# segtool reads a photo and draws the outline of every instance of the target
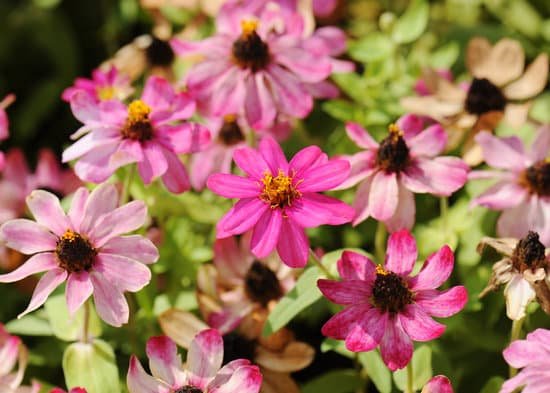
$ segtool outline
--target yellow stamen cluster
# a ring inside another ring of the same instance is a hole
[[[263,188],[260,198],[270,204],[271,208],[275,209],[275,208],[280,207],[291,206],[294,199],[301,196],[301,193],[298,191],[293,183],[292,177],[285,175],[283,171],[279,169],[277,176],[274,177],[269,171],[266,171],[262,180]]]
[[[80,236],[79,234],[70,229],[67,229],[65,233],[60,237],[60,241],[61,240],[69,242],[73,242],[77,240]]]
[[[381,264],[377,264],[376,269],[376,274],[379,275],[384,275],[384,276],[389,274],[390,273],[386,270],[384,268]]]
[[[127,121],[133,124],[147,121],[148,117],[151,112],[151,108],[141,100],[135,100],[129,105],[128,110],[128,116]]]
[[[153,135],[153,130],[149,119],[149,115],[151,112],[151,108],[147,104],[140,100],[134,100],[128,107],[128,114],[125,125],[121,131],[123,138],[130,139],[139,141],[143,141],[151,139]]]
[[[393,141],[397,141],[399,138],[404,136],[404,134],[397,124],[396,124],[393,123],[388,126],[388,130],[391,137]]]
[[[236,122],[237,118],[236,115],[232,114],[226,114],[223,118],[224,122],[228,123],[232,123]]]
[[[247,37],[253,35],[251,34],[255,33],[258,26],[258,21],[256,20],[250,19],[246,19],[241,21],[241,28],[243,37]]]
[[[100,100],[104,101],[113,99],[115,96],[115,89],[111,86],[107,86],[103,87],[99,87],[95,90]]]

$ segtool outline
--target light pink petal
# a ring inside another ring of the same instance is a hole
[[[390,233],[398,231],[402,229],[410,229],[414,226],[416,209],[414,195],[412,192],[407,189],[401,184],[399,184],[399,196],[397,208],[393,216],[390,219],[383,221]]]
[[[34,291],[30,302],[27,308],[17,317],[20,318],[29,313],[37,309],[44,304],[48,297],[67,277],[67,272],[60,268],[54,268],[42,276],[37,285]]]
[[[69,210],[67,214],[73,226],[78,233],[81,229],[80,228],[84,215],[86,203],[89,196],[89,191],[84,187],[79,187],[73,195],[73,196]]]
[[[399,320],[404,330],[411,339],[422,342],[429,341],[441,336],[445,330],[445,326],[436,322],[420,307],[414,304],[408,304],[405,308],[399,315]]]
[[[271,93],[267,87],[261,72],[256,74],[247,76],[246,83],[246,93],[244,105],[245,114],[247,121],[253,129],[264,129],[272,125],[276,116],[276,110]]]
[[[370,177],[361,182],[357,190],[352,206],[356,210],[356,215],[353,221],[353,227],[359,224],[365,220],[371,215],[371,211],[369,203],[369,197],[371,190],[372,177]]]
[[[262,179],[270,167],[265,161],[261,154],[256,150],[249,147],[244,147],[242,148],[236,149],[233,155],[233,159],[238,167],[249,176],[254,179]]]
[[[375,279],[375,264],[367,257],[352,251],[343,251],[341,259],[338,260],[337,265],[338,271],[341,277],[345,280],[360,280],[367,281],[367,283],[372,284]]]
[[[390,235],[387,247],[385,264],[385,268],[399,275],[404,276],[409,275],[413,268],[418,255],[416,243],[415,239],[408,230],[404,229]]]
[[[302,178],[305,171],[309,170],[310,167],[315,164],[320,157],[324,154],[318,146],[312,145],[300,150],[291,160],[288,166],[296,178]]]
[[[304,192],[317,192],[329,190],[335,188],[348,178],[351,169],[349,161],[334,159],[324,164],[313,167],[303,173],[303,181],[298,186],[299,191]]]
[[[283,219],[281,231],[277,245],[277,251],[281,259],[287,266],[294,267],[304,267],[307,263],[309,251],[309,242],[304,230],[294,223],[289,219]]]
[[[539,328],[526,335],[527,336],[527,340],[539,343],[546,351],[550,352],[550,330]]]
[[[74,170],[77,176],[82,180],[98,184],[104,182],[113,174],[114,169],[108,165],[111,157],[117,149],[118,143],[113,144],[107,145],[96,148],[83,156],[83,157],[79,159],[75,165]]]
[[[412,290],[416,291],[439,288],[449,277],[452,272],[454,265],[454,255],[449,246],[445,245],[439,250],[428,257],[421,270],[418,275],[410,279],[409,284]]]
[[[351,305],[366,301],[372,294],[372,285],[366,281],[360,280],[354,280],[336,281],[323,279],[319,279],[316,284],[325,297],[334,303],[344,305]]]
[[[313,83],[321,81],[325,79],[330,75],[332,67],[328,57],[319,57],[303,49],[295,47],[296,48],[289,48],[276,54],[275,57],[275,61],[284,66],[297,76],[304,82]]]
[[[142,93],[141,100],[151,107],[157,109],[169,109],[175,97],[174,90],[168,81],[158,76],[150,76],[146,82]]]
[[[24,254],[32,254],[40,252],[54,250],[56,247],[57,238],[49,231],[44,227],[31,220],[23,219],[16,219],[7,222],[0,227],[0,237],[7,247],[12,248]]]
[[[149,364],[151,372],[153,376],[175,388],[180,387],[185,383],[185,376],[182,367],[182,362],[180,357],[177,352],[176,344],[169,338],[165,336],[159,336],[148,339],[146,347],[146,352],[149,359]]]
[[[239,176],[228,174],[217,173],[210,176],[207,181],[207,187],[215,193],[226,198],[250,198],[260,196],[261,188],[257,181]]]
[[[457,313],[463,309],[467,302],[468,296],[465,286],[455,286],[445,291],[440,291],[432,290],[420,291],[415,298],[415,302],[430,315],[437,317],[448,317]]]
[[[80,230],[85,233],[88,233],[103,214],[113,211],[116,207],[118,203],[118,192],[113,184],[105,183],[94,189],[86,200],[86,204],[84,208],[83,218],[81,219]]]
[[[420,116],[412,114],[407,114],[402,116],[398,119],[396,123],[399,128],[403,131],[405,139],[407,142],[422,131],[424,127],[424,119]]]
[[[110,254],[104,254],[100,252],[97,256],[94,263],[94,271],[100,272],[103,278],[108,280],[119,289],[123,291],[137,292],[149,283],[151,277],[151,273],[148,267],[141,263],[123,256]]]
[[[218,331],[214,329],[207,329],[198,334],[191,343],[187,356],[187,360],[189,375],[188,383],[205,391],[208,383],[216,374],[221,367],[223,359],[223,340]]]
[[[510,143],[506,143],[505,139],[496,137],[488,132],[484,131],[475,136],[475,140],[482,148],[484,160],[491,166],[498,168],[519,171],[525,168],[527,161],[527,157]],[[514,144],[522,146],[521,143],[517,137],[511,137],[510,139],[514,138]]]
[[[531,209],[531,200],[524,201],[515,207],[504,210],[497,221],[497,235],[503,237],[510,237],[521,238],[527,234],[529,230],[534,229],[532,225],[528,220],[526,216]]]
[[[94,287],[93,297],[97,312],[101,319],[110,325],[117,327],[121,326],[128,321],[129,313],[129,309],[128,304],[121,290],[116,287],[107,280],[104,276],[97,272],[93,272],[90,276]]]
[[[233,207],[217,224],[217,238],[221,238],[236,234],[240,234],[245,232],[253,227],[264,213],[269,207],[267,204],[258,198],[246,198],[238,201]]]
[[[472,200],[470,203],[496,210],[502,210],[517,206],[523,202],[528,195],[527,190],[516,183],[508,182],[501,182],[492,186],[482,194]]]
[[[355,215],[355,210],[351,207],[338,199],[320,194],[310,193],[306,193],[300,198],[294,201],[289,208],[285,209],[285,213],[295,221],[300,226],[306,228],[315,227],[326,224],[333,225],[340,225],[351,221]]]
[[[4,381],[9,382],[15,381],[7,379],[11,376],[9,374],[15,366],[17,362],[22,342],[20,338],[15,336],[9,335],[1,326],[0,330],[3,334],[0,337],[2,337],[2,343],[0,347],[0,359],[2,359],[2,363],[0,363],[0,387],[6,389],[3,383]],[[6,393],[11,393],[11,390],[7,390]]]
[[[224,308],[219,312],[213,312],[208,315],[207,322],[210,327],[217,329],[223,334],[231,332],[238,328],[238,327],[245,317],[251,314],[257,306],[246,298],[236,304],[232,304]]]
[[[429,380],[427,384],[423,387],[422,393],[453,393],[453,389],[450,380],[446,377],[442,375],[437,375]]]
[[[126,165],[134,163],[144,161],[142,143],[138,141],[129,139],[123,139],[118,145],[116,151],[110,155],[108,162],[109,169],[114,172],[119,168]]]
[[[383,221],[388,219],[393,216],[396,210],[398,202],[398,187],[397,178],[395,173],[387,173],[384,171],[380,171],[375,174],[371,184],[368,203],[370,213],[375,219]]]
[[[251,250],[257,258],[265,258],[271,253],[276,246],[279,239],[283,218],[281,209],[267,209],[257,222],[254,228],[251,243]]]
[[[376,153],[373,151],[364,151],[353,155],[341,157],[350,163],[350,173],[347,179],[333,189],[340,190],[352,187],[361,181],[364,180],[374,174],[377,169],[375,162],[376,158]]]
[[[47,253],[40,253],[32,256],[24,263],[15,270],[5,274],[0,274],[0,282],[5,283],[15,282],[34,274],[49,270],[56,269],[58,266],[55,255],[49,252]]]
[[[313,105],[313,98],[299,80],[291,73],[278,66],[271,66],[268,71],[268,75],[271,82],[271,87],[275,93],[278,106],[282,112],[288,115],[299,118],[303,118],[311,112]]]
[[[38,160],[35,172],[35,179],[36,183],[42,186],[49,184],[51,188],[57,189],[62,187],[61,181],[62,173],[58,158],[50,149],[41,149],[38,154]]]
[[[100,247],[112,238],[135,230],[143,226],[147,217],[147,208],[144,201],[136,200],[117,208],[111,212],[100,217],[94,225],[92,230],[89,232],[89,236],[93,239],[95,247]]]
[[[222,239],[217,239],[214,244],[214,263],[223,280],[236,280],[240,282],[246,274],[252,262],[252,258],[249,253],[241,249],[238,244],[235,236]]]
[[[365,149],[378,149],[379,145],[370,135],[366,130],[357,123],[349,122],[346,125],[346,131],[349,138],[358,146]]]
[[[356,352],[370,351],[378,346],[384,335],[388,321],[388,313],[381,313],[377,308],[370,308],[354,323],[352,328],[346,337],[345,342],[346,348],[351,351]]]
[[[145,372],[137,357],[136,358],[133,354],[130,359],[130,364],[127,376],[127,384],[129,393],[170,393],[171,389]]]
[[[162,179],[163,183],[170,192],[178,194],[186,191],[190,189],[191,187],[190,181],[185,167],[178,157],[178,156],[172,153],[165,150],[164,155],[167,161],[168,165],[168,170],[162,175]]]
[[[60,236],[73,226],[65,214],[57,197],[52,193],[42,190],[34,190],[26,199],[27,205],[32,214],[35,218],[37,223],[49,229],[57,235]]]
[[[531,147],[531,150],[529,155],[532,161],[535,162],[546,159],[550,150],[550,125],[545,125],[538,129],[535,139]]]
[[[71,96],[70,105],[74,116],[82,123],[97,122],[101,121],[101,115],[99,106],[93,97],[85,92],[77,92]]]
[[[175,153],[195,153],[204,150],[211,140],[211,134],[209,129],[202,124],[191,122],[186,122],[182,124],[168,126],[164,125],[162,128],[166,133],[171,143],[172,149]]]
[[[332,316],[321,328],[321,332],[324,336],[340,340],[344,340],[353,329],[373,307],[368,303],[363,303],[350,306]]]
[[[436,156],[443,151],[447,143],[447,135],[442,126],[438,124],[434,124],[415,136],[406,141],[410,150],[410,154],[417,156],[421,156],[432,157]]]
[[[426,192],[441,196],[448,196],[463,186],[467,180],[469,168],[462,160],[456,157],[444,156],[446,157],[438,157],[431,159],[418,157],[409,165],[405,171],[401,173],[401,178],[404,185],[410,190],[417,193],[424,193]]]
[[[525,369],[520,372],[514,377],[504,382],[499,392],[500,393],[512,393],[517,392],[518,388],[524,386],[533,381],[537,376],[541,370],[529,369]],[[540,391],[536,392],[531,391],[530,393],[544,393],[544,389]],[[525,388],[520,390],[525,391]]]
[[[66,289],[66,300],[69,313],[71,316],[76,312],[93,293],[93,287],[88,272],[84,271],[77,273],[70,273],[68,277]]]
[[[380,351],[384,362],[388,367],[392,371],[403,368],[410,362],[413,352],[413,345],[410,339],[405,332],[404,332],[398,319],[394,317],[395,318],[389,320],[386,326],[386,331],[380,345]]]
[[[113,254],[122,256],[147,264],[153,263],[157,261],[159,257],[159,252],[156,246],[147,238],[140,235],[131,235],[125,236],[114,237],[104,244],[100,251],[104,254]]]
[[[526,340],[516,340],[509,345],[503,352],[503,356],[507,363],[516,368],[522,368],[538,362],[543,363],[547,362],[549,354],[541,348],[539,343]]]
[[[258,393],[262,384],[262,375],[258,367],[250,365],[251,366],[244,366],[237,369],[231,375],[225,383],[217,385],[215,379],[212,384],[215,385],[208,388],[208,393]]]
[[[262,156],[264,160],[268,165],[273,175],[276,176],[281,169],[286,175],[288,171],[288,163],[284,154],[279,144],[275,140],[275,139],[269,136],[265,136],[261,141],[259,145],[259,151]]]
[[[144,157],[138,164],[139,173],[145,184],[150,184],[155,179],[163,175],[166,171],[168,167],[167,161],[163,153],[163,149],[155,142],[145,142],[143,145],[143,149]]]
[[[236,69],[231,69],[229,72],[225,73],[223,77],[219,78],[213,87],[214,93],[210,99],[209,103],[211,112],[216,116],[221,116],[227,114],[240,113],[246,98],[247,93],[244,81],[240,76],[242,70]]]

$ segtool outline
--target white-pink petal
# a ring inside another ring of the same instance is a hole
[[[207,386],[210,381],[216,374],[221,367],[223,359],[223,339],[217,330],[213,329],[209,329],[203,331],[196,336],[191,343],[187,356],[187,360],[189,376],[188,383],[205,391]]]
[[[48,297],[67,277],[67,272],[60,268],[55,268],[48,271],[39,281],[34,291],[30,302],[27,308],[17,317],[20,318],[29,313],[37,309],[44,304]]]
[[[52,193],[42,190],[34,190],[26,199],[27,206],[36,220],[37,223],[49,229],[58,236],[62,236],[68,229],[72,229],[71,222],[65,214],[57,197]]]
[[[41,252],[54,250],[56,247],[57,237],[52,234],[49,230],[33,221],[26,219],[16,219],[4,223],[0,228],[0,238],[7,247],[14,249],[24,254],[32,254]]]
[[[69,273],[66,288],[66,298],[69,314],[72,315],[76,312],[93,293],[93,286],[88,273],[89,272],[84,271],[80,272]]]
[[[180,357],[177,352],[176,344],[169,338],[165,336],[151,337],[147,342],[146,348],[146,352],[149,359],[149,364],[152,375],[156,378],[166,383],[170,386],[175,389],[185,384],[185,374],[182,368],[182,362]]]
[[[93,297],[97,312],[100,318],[112,326],[119,327],[128,321],[129,315],[129,307],[121,289],[119,289],[108,281],[104,276],[97,272],[93,272],[90,276],[94,287]]]
[[[49,252],[47,253],[41,253],[34,255],[19,267],[13,271],[0,275],[0,282],[5,283],[15,282],[34,274],[49,270],[56,269],[58,265],[55,255]]]

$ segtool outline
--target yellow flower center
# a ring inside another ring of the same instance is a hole
[[[111,86],[107,86],[103,87],[99,87],[95,90],[100,100],[103,101],[110,100],[114,98],[115,94],[115,89]]]
[[[141,141],[152,139],[153,131],[149,118],[149,114],[151,113],[151,108],[147,104],[140,100],[135,100],[128,106],[128,116],[125,124],[121,132],[124,138]]]
[[[294,199],[300,197],[301,193],[298,191],[293,183],[293,178],[289,176],[285,175],[283,171],[279,169],[277,176],[274,177],[270,172],[266,171],[262,180],[263,188],[260,198],[264,201],[270,204],[271,208],[274,209],[278,207],[282,208],[286,206],[291,206]]]
[[[244,37],[248,37],[252,35],[252,34],[256,32],[258,25],[258,20],[246,19],[241,21],[241,25],[242,35]]]

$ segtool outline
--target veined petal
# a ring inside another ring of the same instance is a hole
[[[369,198],[368,202],[370,214],[375,218],[382,221],[388,219],[394,215],[398,202],[398,185],[397,178],[395,173],[387,173],[384,171],[380,171],[375,174],[370,187]]]
[[[454,255],[449,246],[445,245],[435,253],[431,254],[427,259],[418,275],[409,280],[409,285],[412,290],[416,291],[439,288],[449,277],[452,272],[454,265]]]
[[[309,170],[311,166],[315,164],[318,160],[324,153],[322,151],[318,146],[312,145],[300,150],[299,152],[294,155],[289,164],[290,171],[294,174],[294,177],[298,178],[302,178],[304,172]]]
[[[348,178],[351,167],[349,161],[335,159],[323,164],[311,168],[303,173],[303,181],[298,186],[299,191],[304,192],[317,192],[329,190],[335,188]]]
[[[233,207],[217,224],[217,238],[223,238],[231,235],[240,234],[245,232],[253,227],[264,213],[269,207],[267,204],[258,198],[246,198],[238,201]]]
[[[469,168],[462,160],[456,157],[445,156],[431,159],[419,157],[415,159],[401,175],[402,183],[410,190],[417,193],[422,193],[426,192],[442,196],[448,196],[463,186],[467,180]]]
[[[57,269],[58,265],[55,255],[51,251],[34,255],[28,259],[28,260],[15,270],[5,274],[0,275],[0,282],[5,283],[15,282],[34,274],[49,270]]]
[[[113,254],[122,256],[147,264],[153,263],[158,260],[159,254],[157,247],[147,238],[140,235],[130,235],[128,236],[124,236],[114,237],[104,244],[100,251],[104,254]]]
[[[351,221],[355,215],[355,210],[351,207],[338,199],[320,194],[312,193],[307,193],[295,200],[291,206],[285,209],[286,214],[293,219],[300,226],[304,228],[316,227],[320,225],[330,224],[331,225],[340,225]]]
[[[506,309],[508,318],[515,320],[519,320],[526,316],[526,308],[529,303],[535,299],[536,294],[533,288],[529,282],[523,278],[522,274],[516,274],[506,286],[504,292],[506,299]]]
[[[366,149],[376,149],[380,146],[365,129],[357,123],[352,122],[348,122],[346,125],[346,131],[349,138],[359,147]]]
[[[523,202],[528,195],[528,191],[519,185],[520,184],[509,182],[501,182],[494,185],[470,202],[473,204],[482,206],[496,210],[502,210],[517,206]]]
[[[392,233],[404,229],[410,230],[414,226],[416,210],[414,195],[411,191],[406,188],[401,184],[399,184],[399,191],[398,204],[396,209],[394,215],[384,222],[389,232]]]
[[[268,166],[274,176],[281,170],[286,174],[288,173],[288,163],[283,151],[280,146],[275,140],[275,139],[269,136],[265,136],[260,142],[258,150]]]
[[[282,261],[289,267],[304,267],[307,263],[309,251],[309,242],[304,230],[289,219],[283,219],[282,226],[277,247],[277,251]]]
[[[356,352],[370,351],[377,347],[380,343],[384,335],[389,318],[387,313],[381,313],[377,308],[369,308],[354,325],[346,337],[345,342],[346,348],[351,351]]]
[[[436,156],[443,151],[447,143],[447,135],[442,126],[438,124],[434,124],[408,140],[407,139],[407,144],[410,149],[410,153],[416,156],[421,156],[432,157]]]
[[[385,267],[398,275],[405,276],[409,275],[413,268],[418,255],[416,243],[415,239],[408,230],[404,229],[390,235],[388,242],[386,254]]]
[[[163,175],[169,166],[163,153],[163,149],[156,143],[148,141],[143,144],[143,158],[139,161],[138,166],[139,173],[145,184],[150,184],[155,179]]]
[[[365,151],[349,156],[339,157],[346,160],[350,163],[350,172],[348,178],[333,189],[338,190],[346,189],[354,186],[361,181],[369,177],[377,171],[376,164],[375,166],[376,153],[372,151]]]
[[[445,326],[436,322],[420,307],[414,304],[408,304],[405,308],[403,312],[399,313],[399,320],[404,330],[411,339],[423,342],[432,340],[442,335],[445,329]]]
[[[358,322],[367,314],[369,310],[373,308],[369,303],[363,303],[350,306],[332,316],[322,327],[321,331],[324,336],[341,340],[344,340]]]
[[[522,151],[519,151],[512,146],[517,145],[523,146],[517,137],[512,137],[509,139],[517,139],[513,144],[504,142],[503,138],[499,138],[486,131],[482,131],[475,137],[475,141],[481,146],[483,152],[483,156],[486,162],[491,166],[497,168],[519,171],[525,168],[527,163],[527,158]]]
[[[112,326],[119,327],[128,321],[129,313],[129,308],[126,300],[120,289],[117,288],[98,272],[94,272],[90,275],[94,288],[93,296],[97,312],[101,319]]]
[[[218,195],[228,198],[250,198],[258,196],[261,191],[260,185],[257,181],[247,178],[230,174],[217,173],[209,176],[207,183],[207,187]]]
[[[85,213],[85,208],[87,200],[89,196],[89,191],[84,187],[80,187],[75,192],[71,201],[71,205],[67,214],[72,224],[74,229],[79,233],[81,229],[81,223],[84,217]]]
[[[16,219],[7,222],[0,227],[0,238],[4,241],[6,246],[16,250],[24,254],[32,254],[41,252],[54,250],[56,247],[57,238],[49,231],[44,227],[31,220],[25,219]]]
[[[76,273],[76,272],[69,274],[65,293],[68,310],[70,315],[74,315],[75,313],[93,293],[93,287],[88,272],[83,271]]]
[[[279,239],[283,218],[281,209],[267,209],[257,222],[254,228],[251,243],[251,251],[259,258],[265,258],[273,251]]]
[[[341,281],[328,280],[324,279],[320,279],[316,282],[319,289],[327,299],[334,303],[344,305],[351,305],[366,301],[372,294],[372,284],[363,280],[356,280],[356,279]]]
[[[247,76],[246,83],[246,93],[244,107],[246,119],[252,128],[257,129],[265,129],[272,125],[276,116],[276,106],[273,101],[271,94],[265,83],[264,79],[260,72],[256,74]]]
[[[380,349],[383,361],[388,367],[392,371],[403,368],[410,362],[413,352],[413,345],[410,339],[403,330],[397,317],[388,320],[385,333],[380,345]]]
[[[214,329],[207,329],[198,334],[191,343],[187,356],[187,360],[189,376],[188,383],[205,391],[209,381],[213,378],[221,367],[223,359],[223,340],[219,332]]]
[[[165,149],[164,154],[168,164],[168,168],[166,172],[162,175],[162,179],[163,183],[170,192],[178,194],[186,191],[190,189],[191,187],[190,181],[185,167],[176,154],[173,153]]]
[[[236,392],[243,393],[258,393],[262,384],[262,375],[259,368],[252,365],[240,367],[234,371],[225,383],[208,388],[208,393],[232,393]]]
[[[415,297],[415,302],[421,307],[430,315],[437,317],[448,317],[454,315],[464,308],[468,299],[468,295],[465,286],[455,286],[445,291],[427,290],[418,292]]]
[[[139,228],[144,224],[147,216],[147,208],[144,201],[133,201],[115,209],[111,212],[100,217],[93,225],[93,229],[88,233],[91,238],[95,240],[94,243],[95,247],[101,247],[110,239],[119,235],[130,232]]]
[[[82,220],[80,226],[80,230],[85,233],[88,233],[103,214],[113,211],[116,207],[118,203],[118,192],[113,184],[105,183],[99,186],[92,191],[88,198],[87,198]]]
[[[185,375],[182,369],[182,362],[180,357],[177,352],[176,344],[169,338],[165,336],[151,337],[147,342],[146,350],[152,375],[158,379],[165,382],[172,387],[176,388],[185,384]]]
[[[120,290],[134,292],[141,290],[144,286],[148,284],[151,278],[151,273],[148,267],[143,264],[120,255],[106,254],[100,252],[97,256],[94,263],[94,271],[100,272],[104,278],[108,280]]]
[[[171,389],[145,372],[138,359],[133,354],[130,359],[130,364],[127,376],[127,384],[129,393],[170,393]]]
[[[54,268],[42,276],[37,285],[34,291],[30,302],[25,311],[18,315],[18,319],[29,313],[37,309],[44,304],[48,297],[67,277],[67,272],[60,268]]]
[[[450,380],[446,377],[442,375],[437,375],[429,380],[427,384],[424,387],[421,393],[453,393],[453,389]]]
[[[266,171],[270,169],[269,165],[265,161],[262,155],[256,150],[249,147],[245,147],[234,150],[236,151],[233,154],[233,158],[237,166],[251,178],[259,180],[263,178]]]
[[[30,195],[26,199],[27,205],[35,218],[37,223],[49,229],[58,236],[63,235],[67,229],[71,229],[72,226],[70,221],[65,214],[57,197],[51,193],[40,189],[32,191]]]
[[[346,280],[361,280],[365,281],[369,284],[373,284],[375,279],[375,264],[367,257],[361,254],[351,251],[343,251],[341,259],[338,260],[337,265],[338,271],[341,277]]]

